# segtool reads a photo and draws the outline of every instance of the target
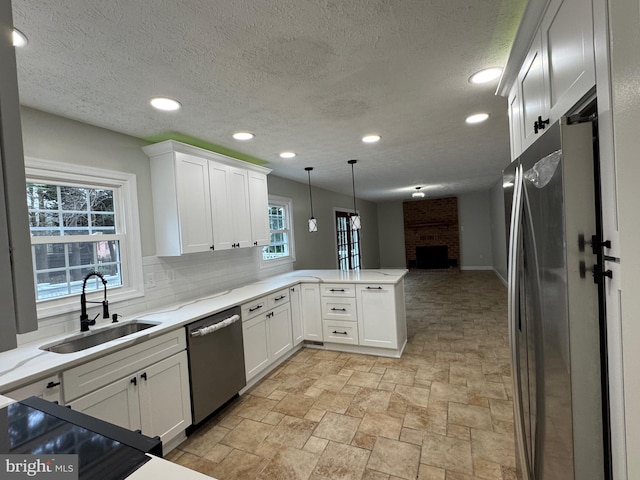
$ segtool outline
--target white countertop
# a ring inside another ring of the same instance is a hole
[[[324,270],[299,270],[261,280],[236,289],[216,293],[206,297],[188,302],[164,307],[157,311],[139,314],[134,319],[157,322],[157,326],[74,353],[61,354],[41,350],[40,346],[53,344],[80,333],[67,334],[34,342],[0,354],[0,392],[7,392],[85,362],[137,343],[142,339],[149,339],[183,326],[191,322],[234,306],[243,304],[270,293],[302,282],[335,283],[361,283],[396,284],[406,275],[407,269],[377,269],[356,271]],[[108,324],[94,329],[108,328]]]

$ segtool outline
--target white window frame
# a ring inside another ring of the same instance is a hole
[[[107,286],[107,297],[109,304],[144,296],[143,272],[136,174],[115,171],[75,164],[25,157],[25,172],[27,182],[38,182],[56,184],[72,184],[108,188],[114,190],[114,207],[119,235],[111,237],[120,243],[122,285],[111,287]],[[51,316],[79,311],[79,295],[72,295],[54,299],[36,301],[38,319],[40,320]],[[101,301],[104,292],[100,289],[95,292],[87,293],[87,299]],[[67,241],[73,241],[73,237],[60,237]]]
[[[293,201],[291,198],[274,195],[269,195],[269,199],[268,203],[269,207],[272,205],[282,206],[286,208],[289,225],[289,254],[287,257],[283,257],[265,260],[262,253],[262,248],[259,249],[260,263],[260,268],[267,268],[290,264],[296,261],[294,232],[293,211]],[[271,230],[268,236],[271,237]]]

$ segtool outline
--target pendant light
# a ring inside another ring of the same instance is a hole
[[[361,227],[361,221],[360,217],[357,213],[356,204],[355,185],[354,174],[354,164],[357,163],[357,160],[348,160],[348,165],[350,163],[352,172],[352,181],[353,195],[354,205],[353,212],[350,216],[351,230],[359,230]]]
[[[308,173],[309,194],[310,196],[310,207],[311,215],[308,221],[308,228],[309,232],[317,232],[318,228],[317,227],[317,221],[314,216],[313,213],[312,194],[310,178],[310,173],[313,169],[313,167],[305,167],[305,169]]]

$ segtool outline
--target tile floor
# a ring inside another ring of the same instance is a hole
[[[320,480],[324,479],[367,480],[515,480],[515,466],[510,374],[506,316],[506,289],[493,272],[435,272],[411,271],[405,279],[408,343],[401,359],[349,354],[309,348],[302,349],[208,422],[168,455],[168,459],[221,480],[259,479],[286,480]]]

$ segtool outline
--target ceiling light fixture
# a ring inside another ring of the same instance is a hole
[[[244,141],[253,139],[255,135],[249,132],[237,132],[232,135],[233,139]]]
[[[412,193],[412,197],[415,198],[423,198],[425,197],[425,193],[421,191],[421,187],[416,187],[416,191]]]
[[[313,212],[312,193],[310,177],[310,173],[313,169],[313,167],[304,167],[308,174],[309,193],[310,199],[310,209],[311,215],[308,221],[308,228],[309,232],[317,232],[318,228],[317,227],[317,221],[314,216]]]
[[[181,109],[181,103],[174,99],[167,97],[155,97],[150,100],[151,106],[159,110],[164,111],[175,111]]]
[[[503,71],[501,67],[491,67],[479,71],[475,73],[469,78],[469,82],[475,84],[481,84],[490,82],[500,77]]]
[[[466,123],[470,124],[474,124],[483,122],[489,118],[489,114],[485,113],[478,113],[470,116],[465,119]]]
[[[354,172],[354,166],[357,162],[357,160],[348,160],[347,163],[351,165],[353,195],[354,205],[353,212],[350,216],[351,230],[359,230],[361,227],[361,221],[360,217],[357,213],[356,204],[355,185]]]
[[[293,158],[296,156],[296,153],[292,152],[283,152],[279,154],[279,156],[284,159],[288,159]]]
[[[381,138],[381,136],[380,135],[372,134],[374,135],[369,135],[365,136],[362,138],[362,142],[367,143],[374,143],[378,142]]]
[[[28,41],[27,37],[20,31],[19,30],[14,28],[12,34],[12,42],[14,47],[19,47],[17,48],[23,47],[27,45]]]

